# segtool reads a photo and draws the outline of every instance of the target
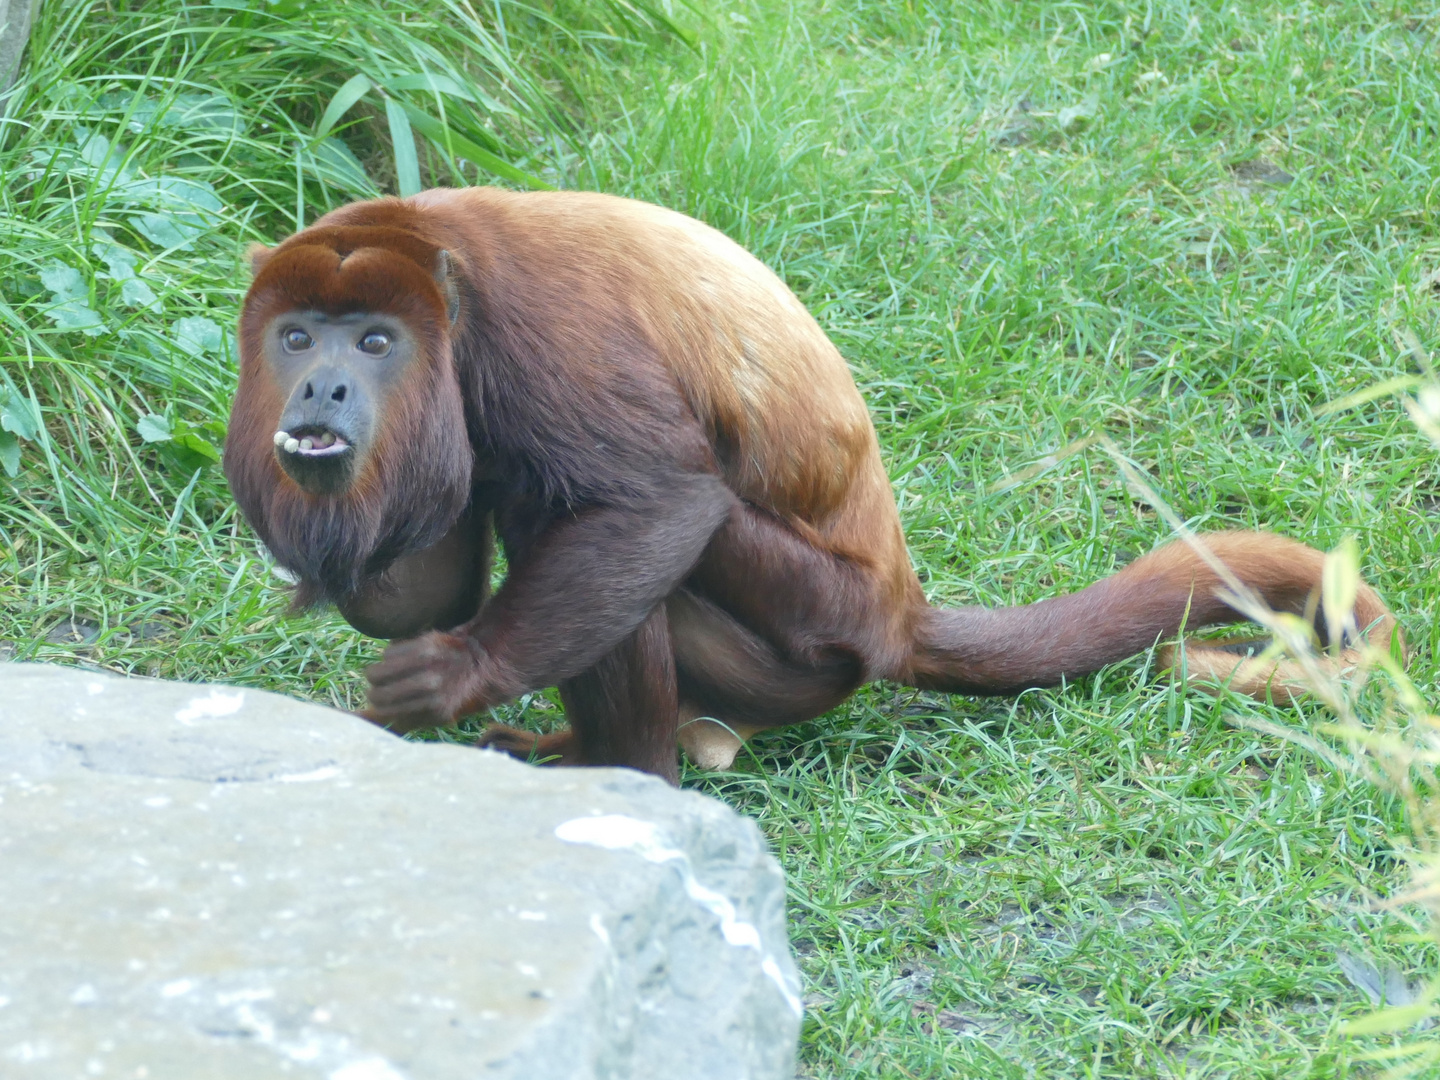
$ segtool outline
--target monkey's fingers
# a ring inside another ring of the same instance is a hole
[[[383,672],[375,673],[376,665],[367,669],[365,674],[370,682],[369,702],[372,709],[382,710],[410,700],[441,699],[446,683],[446,673],[429,668],[402,670],[393,668]]]
[[[412,678],[393,681],[371,687],[367,712],[372,720],[394,730],[407,730],[413,727],[454,723],[456,716],[443,682],[434,673],[422,672]]]
[[[391,644],[380,662],[369,667],[365,673],[370,685],[370,710],[376,718],[393,728],[398,720],[414,726],[452,723],[467,701],[477,676],[477,663],[469,642],[454,635],[431,633],[415,639]]]
[[[453,722],[453,718],[447,717],[424,704],[405,703],[400,705],[385,707],[371,706],[365,710],[365,719],[396,734],[406,734],[419,728],[447,726]]]
[[[456,662],[463,659],[443,643],[431,640],[442,635],[430,634],[415,639],[393,643],[385,651],[381,660],[366,669],[365,675],[373,688],[390,684],[406,682],[420,675],[432,675],[436,681],[441,680],[455,668],[465,664]]]
[[[371,684],[366,712],[367,718],[392,730],[402,732],[419,727],[451,724],[457,719],[453,695],[444,672],[424,667],[416,669],[398,663],[376,672],[377,664],[365,672]]]

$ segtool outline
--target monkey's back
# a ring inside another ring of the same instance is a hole
[[[429,190],[410,199],[354,204],[324,217],[315,225],[388,223],[396,217],[433,222],[436,237],[462,229],[491,262],[468,270],[475,280],[490,283],[489,296],[530,305],[559,329],[567,358],[580,364],[597,344],[602,326],[634,326],[666,366],[707,437],[726,482],[742,499],[773,510],[839,552],[896,569],[899,579],[913,581],[893,499],[867,408],[841,355],[791,290],[764,264],[720,232],[680,213],[642,202],[585,192],[516,192],[481,187]]]

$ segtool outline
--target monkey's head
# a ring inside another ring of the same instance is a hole
[[[406,230],[375,226],[324,226],[301,231],[274,248],[252,250],[253,281],[240,317],[240,378],[226,442],[225,471],[238,504],[279,562],[300,577],[297,605],[344,598],[385,570],[398,556],[430,546],[453,524],[469,499],[473,458],[451,344],[460,296],[449,253]]]

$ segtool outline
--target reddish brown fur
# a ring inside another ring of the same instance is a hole
[[[470,189],[348,205],[263,256],[241,320],[242,374],[226,461],[238,498],[267,543],[287,529],[320,544],[325,531],[298,525],[310,516],[351,522],[342,553],[356,560],[351,595],[334,597],[382,625],[389,604],[403,626],[441,618],[385,582],[414,581],[417,539],[458,518],[456,475],[464,473],[471,522],[492,516],[511,568],[506,584],[463,625],[394,644],[371,672],[373,717],[398,728],[449,721],[529,689],[559,683],[575,730],[543,740],[504,728],[491,732],[492,744],[580,763],[630,764],[674,778],[677,717],[714,716],[744,731],[810,719],[873,678],[970,693],[1005,693],[1081,675],[1153,645],[1182,627],[1234,620],[1209,569],[1185,545],[1169,545],[1074,595],[1001,610],[930,608],[911,568],[873,427],[842,358],[794,296],[760,263],[712,229],[660,208],[599,195]],[[259,359],[262,332],[285,307],[398,313],[427,345],[429,361],[392,415],[363,482],[331,507],[297,491],[275,465],[269,438],[281,405]],[[1275,608],[1303,613],[1319,583],[1322,555],[1295,542],[1260,533],[1223,533],[1206,538],[1216,555]],[[429,270],[441,249],[451,252],[461,315],[447,332],[444,295]],[[1375,641],[1387,641],[1394,620],[1367,588],[1355,616]],[[441,466],[408,449],[438,428],[465,447],[465,470],[445,463],[446,442],[427,441]],[[420,512],[426,525],[395,540],[394,515]],[[450,542],[446,551],[471,549],[482,580],[488,554],[479,541]],[[392,536],[366,551],[355,536]],[[443,508],[414,503],[412,487]]]

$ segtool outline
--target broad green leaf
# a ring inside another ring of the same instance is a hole
[[[137,231],[161,248],[187,250],[193,247],[192,241],[208,230],[196,214],[168,214],[148,213],[134,216],[129,219]]]
[[[215,321],[202,316],[192,316],[178,319],[171,328],[175,342],[190,355],[198,357],[208,353],[219,352],[223,338],[222,328]]]
[[[421,190],[418,159],[409,117],[410,109],[394,98],[386,97],[386,109],[396,166],[398,194],[402,197],[413,196]]]
[[[13,478],[18,474],[20,462],[20,449],[18,441],[14,435],[8,432],[0,431],[0,464],[8,475]]]
[[[89,128],[78,125],[73,130],[78,149],[77,172],[98,178],[102,186],[133,181],[135,174],[133,169],[123,163],[127,152],[123,144],[113,143],[102,134],[92,132]]]
[[[220,461],[221,457],[220,450],[193,429],[172,437],[171,443],[174,447],[182,448],[212,464]],[[196,467],[188,462],[189,467]]]
[[[413,126],[441,148],[475,164],[488,171],[536,189],[553,190],[553,186],[538,178],[514,166],[455,132],[446,125],[412,106],[401,105]]]
[[[92,253],[106,263],[111,278],[118,281],[126,281],[135,277],[134,267],[139,259],[138,254],[108,240],[101,240],[92,244]]]
[[[135,426],[137,432],[146,443],[168,442],[171,437],[171,430],[169,421],[165,417],[154,414],[147,414],[139,419]]]
[[[77,134],[85,131],[85,135],[79,144],[79,151],[81,159],[87,164],[95,168],[101,168],[109,162],[111,155],[111,141],[102,134],[88,132],[88,129],[77,128]]]
[[[26,440],[35,440],[40,433],[40,423],[30,402],[16,393],[10,393],[0,411],[0,429]]]
[[[238,133],[243,126],[237,109],[229,98],[219,93],[181,93],[164,100],[131,91],[112,91],[100,95],[92,105],[81,110],[86,117],[105,118],[128,114],[127,125],[132,132],[139,133],[152,126],[177,127],[195,131],[212,131],[227,134]]]
[[[60,330],[80,332],[88,336],[97,336],[105,332],[106,326],[98,314],[79,300],[66,300],[46,310],[46,315],[52,319]]]
[[[88,299],[88,290],[80,271],[57,261],[53,261],[41,270],[40,277],[43,285],[53,293],[56,302],[71,300],[83,301]]]
[[[364,74],[357,74],[346,81],[337,92],[322,116],[316,131],[317,138],[325,136],[348,110],[374,86]]]
[[[157,311],[161,309],[161,304],[149,284],[138,278],[131,278],[122,282],[121,291],[121,299],[127,306]]]
[[[175,210],[220,213],[225,205],[210,183],[177,177],[159,177],[131,181],[118,188],[116,194],[133,202],[160,210]]]
[[[316,143],[313,149],[314,159],[314,170],[317,176],[353,194],[364,196],[374,195],[376,189],[361,163],[345,143],[337,136],[327,136]]]
[[[238,110],[229,98],[221,94],[212,93],[208,94],[183,93],[176,96],[170,106],[161,116],[161,122],[168,126],[176,126],[191,130],[230,133],[238,133],[243,125]]]

